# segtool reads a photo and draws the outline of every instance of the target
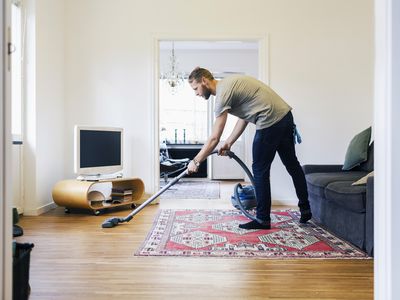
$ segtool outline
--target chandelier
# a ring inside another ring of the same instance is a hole
[[[161,80],[162,78],[170,91],[173,95],[177,93],[183,87],[184,83],[184,73],[178,71],[178,63],[175,55],[174,42],[172,42],[172,50],[170,58],[169,67],[165,73],[161,74]]]

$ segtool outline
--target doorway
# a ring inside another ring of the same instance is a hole
[[[157,56],[158,66],[156,66],[156,107],[155,133],[158,137],[156,144],[156,156],[159,157],[160,147],[166,148],[174,154],[174,148],[191,148],[190,153],[196,155],[210,133],[214,119],[213,108],[213,98],[206,101],[195,96],[187,80],[188,75],[195,67],[199,66],[209,69],[217,80],[233,74],[246,74],[260,79],[266,82],[267,56],[263,56],[267,53],[266,37],[250,39],[213,40],[193,40],[165,39],[157,41]],[[225,158],[214,155],[207,160],[206,172],[199,176],[211,179],[245,179],[245,174],[241,168]],[[250,126],[235,144],[232,150],[246,162],[251,162],[251,145],[249,146],[254,130]],[[184,77],[184,83],[177,88],[168,86],[165,74],[171,73],[171,68],[179,76]],[[228,136],[236,122],[235,117],[230,116],[221,140]],[[155,173],[159,179],[159,166]],[[178,159],[184,157],[172,157]]]

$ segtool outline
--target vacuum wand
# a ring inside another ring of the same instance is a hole
[[[179,181],[180,179],[188,174],[187,169],[184,171],[172,180],[155,194],[144,202],[133,211],[126,217],[125,216],[124,222],[128,222],[129,221],[139,212],[146,206],[152,202],[159,196],[167,190],[173,185]]]
[[[117,218],[119,217],[110,218],[106,220],[102,223],[102,227],[105,228],[110,228],[114,227],[120,223],[128,222],[138,213],[145,207],[150,203],[152,202],[159,196],[167,190],[173,185],[177,183],[180,179],[188,174],[187,169],[180,174],[172,180],[155,194],[144,202],[139,206],[132,211],[129,215],[124,218]]]

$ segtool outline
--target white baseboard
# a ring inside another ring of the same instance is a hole
[[[23,214],[24,213],[24,209],[22,207],[18,206],[16,207],[14,208],[16,208],[19,215]]]
[[[297,201],[289,199],[283,199],[279,200],[272,200],[272,205],[276,205],[276,206],[280,205],[289,206],[296,206],[297,208],[298,203]]]
[[[146,200],[152,196],[152,194],[146,193],[144,193],[141,199],[133,202],[135,202],[135,204],[139,205],[145,202]],[[159,204],[160,201],[160,197],[159,197],[152,202],[149,204]]]
[[[58,206],[53,202],[52,202],[45,205],[35,209],[25,209],[24,211],[24,215],[29,216],[38,216],[51,210],[56,208]]]

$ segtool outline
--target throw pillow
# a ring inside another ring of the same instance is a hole
[[[356,181],[357,182],[352,183],[353,187],[355,185],[363,185],[367,183],[367,179],[372,176],[374,176],[374,171],[371,172],[365,176]]]
[[[346,152],[345,161],[343,165],[342,170],[350,170],[355,167],[366,161],[368,157],[368,148],[371,137],[371,126],[354,136],[349,145]]]
[[[368,157],[366,161],[360,164],[359,169],[366,172],[370,172],[374,170],[374,141],[372,141],[368,148],[368,153],[367,155]]]

